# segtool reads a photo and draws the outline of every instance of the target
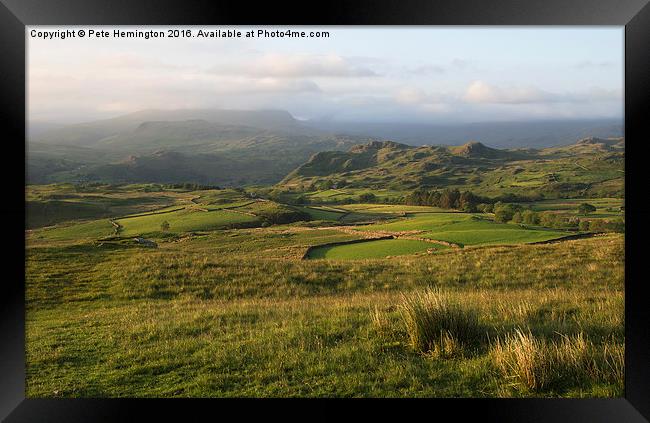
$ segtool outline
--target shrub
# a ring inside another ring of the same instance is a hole
[[[477,206],[477,210],[484,213],[492,213],[494,209],[494,207],[492,204],[488,203],[481,203]]]
[[[365,202],[367,203],[371,203],[377,200],[375,194],[368,192],[369,193],[364,193],[359,196],[359,201],[363,203]]]
[[[588,214],[596,211],[597,210],[596,207],[588,203],[583,203],[579,205],[578,209],[578,213],[583,214]]]
[[[404,297],[400,307],[400,311],[411,345],[415,350],[425,353],[432,353],[437,356],[449,356],[458,355],[466,347],[479,345],[483,334],[483,330],[479,322],[478,313],[474,310],[462,308],[459,304],[451,301],[448,297],[439,291],[425,290]]]
[[[267,210],[258,214],[258,216],[262,222],[262,226],[267,226],[277,224],[286,224],[301,221],[307,221],[311,220],[311,216],[307,213],[299,210],[287,209],[281,209]]]

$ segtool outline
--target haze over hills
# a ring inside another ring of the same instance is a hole
[[[278,110],[238,110],[181,109],[177,110],[145,110],[109,119],[63,126],[51,125],[49,130],[41,123],[29,134],[27,182],[34,183],[97,181],[117,183],[128,182],[191,182],[231,186],[277,183],[300,165],[299,172],[322,171],[318,176],[356,171],[381,164],[388,158],[418,162],[424,159],[425,176],[420,168],[411,169],[411,180],[426,185],[443,183],[441,171],[432,173],[432,165],[443,163],[458,169],[473,165],[472,160],[523,160],[540,153],[505,151],[493,147],[536,148],[575,143],[577,133],[609,138],[618,133],[615,121],[535,122],[477,124],[450,126],[408,125],[404,124],[328,126],[297,120],[289,112]],[[412,148],[435,141],[440,145],[465,144],[459,149],[440,147]],[[388,137],[369,134],[395,134],[394,141],[408,139],[405,143],[385,142]],[[400,185],[398,174],[395,179],[383,178],[383,182]],[[404,163],[398,165],[406,169],[415,166]],[[476,140],[481,142],[467,145],[468,140]]]
[[[314,121],[305,122],[309,126],[327,131],[369,136],[384,139],[388,139],[411,145],[461,145],[470,140],[480,140],[483,144],[496,148],[543,148],[570,144],[579,139],[592,136],[607,138],[624,136],[622,119],[583,119],[579,120],[543,120],[500,122],[487,122],[443,125],[439,124],[405,123],[377,123]]]
[[[392,142],[375,142],[353,147],[348,152],[336,151],[320,152],[311,157],[307,162],[291,173],[278,185],[277,189],[302,192],[333,188],[385,188],[398,190],[457,188],[488,196],[495,196],[511,194],[552,198],[575,196],[601,196],[622,197],[624,178],[624,142],[623,138],[603,139],[591,137],[568,146],[540,149],[497,150],[478,142],[471,142],[461,146],[424,146],[418,147]]]
[[[271,110],[259,110],[243,111],[237,110],[201,109],[152,110],[140,111],[112,118],[57,127],[48,131],[40,131],[31,141],[53,144],[84,146],[90,146],[107,138],[125,134],[136,129],[145,122],[152,122],[202,120],[223,125],[245,126],[250,125],[256,128],[265,129],[284,129],[295,128],[298,122],[287,111]]]
[[[330,150],[347,149],[353,145],[368,141],[368,137],[336,135],[302,125],[287,112],[271,110],[255,111],[190,109],[184,110],[147,110],[110,119],[65,126],[40,133],[29,140],[28,155],[28,181],[32,183],[75,181],[140,182],[192,182],[227,185],[240,185],[277,182],[316,152]]]

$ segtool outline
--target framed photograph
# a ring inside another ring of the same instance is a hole
[[[255,410],[286,414],[287,400],[318,408],[320,416],[338,418],[341,406],[363,409],[364,417],[419,412],[436,417],[442,410],[460,420],[642,422],[650,419],[650,330],[642,255],[647,234],[644,168],[650,68],[650,8],[645,1],[481,2],[363,1],[303,6],[273,3],[254,6],[231,2],[1,1],[0,14],[2,108],[6,134],[4,231],[7,249],[2,315],[0,415],[8,421],[106,421],[198,418],[200,413]]]

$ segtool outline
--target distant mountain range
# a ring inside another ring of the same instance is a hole
[[[347,149],[353,145],[368,141],[368,137],[354,136],[340,136],[304,126],[285,111],[188,110],[164,111],[149,110],[100,121],[65,126],[42,132],[29,139],[27,177],[29,182],[36,183],[72,181],[145,182],[194,182],[227,185],[241,185],[275,183],[317,151]]]
[[[462,144],[471,139],[478,139],[485,146],[512,145],[530,147],[552,145],[571,139],[563,144],[573,143],[578,137],[569,138],[572,134],[584,132],[606,138],[617,131],[615,122],[565,123],[535,123],[506,125],[492,124],[469,125],[443,131],[439,127],[390,125],[367,127],[360,125],[349,128],[320,123],[299,121],[286,111],[276,110],[243,111],[235,110],[183,109],[179,110],[146,110],[108,119],[70,125],[37,123],[29,127],[27,181],[35,183],[98,181],[115,183],[132,182],[193,182],[232,186],[276,183],[317,153],[336,156],[338,151],[342,154],[360,144],[376,145],[389,137],[380,134],[394,133],[401,136],[392,137],[396,142],[406,138],[405,144],[421,145],[440,140],[438,144]],[[355,156],[347,166],[358,166],[367,157]],[[463,139],[463,131],[467,134],[483,135]],[[493,129],[482,132],[486,125],[492,125]],[[497,156],[505,154],[492,149]]]

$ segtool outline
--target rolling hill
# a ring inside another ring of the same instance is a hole
[[[570,193],[582,195],[622,195],[622,187],[624,144],[621,138],[587,137],[572,145],[542,149],[495,149],[479,141],[457,146],[415,146],[358,135],[339,135],[295,119],[287,111],[273,110],[244,111],[238,110],[187,109],[183,110],[146,110],[108,119],[36,131],[30,137],[27,150],[27,183],[80,182],[100,182],[117,183],[150,182],[172,183],[187,182],[225,186],[266,185],[279,183],[282,189],[305,190],[321,185],[407,190],[419,187],[471,187],[474,191],[497,195],[510,192],[564,196]]]
[[[624,142],[623,138],[603,139],[593,137],[580,140],[572,145],[538,150],[534,149],[501,150],[488,147],[478,142],[471,142],[458,147],[438,146],[426,146],[416,147],[393,142],[373,142],[353,147],[346,152],[340,151],[319,152],[291,173],[276,188],[280,190],[305,192],[334,187],[406,190],[421,188],[434,189],[455,188],[493,197],[508,194],[557,198],[575,196],[601,196],[622,197],[624,178]]]
[[[239,185],[276,183],[316,152],[331,150],[347,149],[356,144],[366,142],[369,138],[339,136],[304,127],[287,112],[276,111],[189,110],[170,111],[144,111],[112,119],[62,127],[35,135],[28,145],[28,182],[35,183],[100,181],[113,183],[136,182],[193,182],[226,185]]]

